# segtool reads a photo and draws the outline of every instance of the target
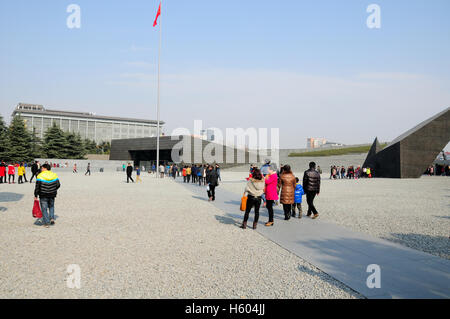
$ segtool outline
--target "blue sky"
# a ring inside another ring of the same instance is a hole
[[[331,1],[267,1],[263,0],[193,1],[166,0],[163,7],[162,120],[167,122],[166,133],[179,126],[192,129],[195,118],[203,120],[205,127],[280,127],[281,147],[303,147],[307,136],[324,137],[346,143],[371,142],[376,135],[382,140],[391,140],[424,119],[450,106],[450,4],[449,0]],[[96,112],[103,115],[156,118],[156,74],[158,39],[158,29],[152,27],[159,1],[49,0],[33,1],[18,0],[0,2],[0,112],[7,120],[17,102],[39,103],[50,108]],[[366,27],[367,5],[377,3],[381,9],[381,29],[370,29]],[[81,6],[81,29],[67,29],[67,8],[72,2]]]

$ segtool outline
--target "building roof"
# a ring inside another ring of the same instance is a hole
[[[88,119],[97,120],[112,121],[135,122],[145,124],[157,124],[157,120],[150,120],[130,118],[117,117],[105,116],[97,115],[93,113],[65,111],[45,109],[42,105],[27,104],[23,103],[19,103],[14,111],[13,110],[12,116],[14,116],[18,113],[25,114],[46,115],[51,116],[74,117]],[[160,121],[160,125],[164,125],[166,123],[164,121]],[[36,108],[32,109],[33,106],[39,106]]]

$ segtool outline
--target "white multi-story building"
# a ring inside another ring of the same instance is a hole
[[[149,120],[125,118],[102,116],[91,113],[76,112],[52,110],[46,109],[41,105],[19,103],[11,116],[20,116],[25,122],[27,128],[31,133],[34,127],[37,136],[43,138],[45,131],[55,123],[65,132],[79,133],[83,139],[87,138],[98,143],[103,142],[109,142],[114,139],[121,139],[151,137],[157,136],[157,121]],[[162,127],[165,123],[160,120],[161,133]]]

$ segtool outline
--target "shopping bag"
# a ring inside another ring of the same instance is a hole
[[[42,212],[40,206],[39,200],[35,200],[34,202],[33,211],[32,209],[32,214],[34,218],[38,218],[38,219],[43,217]]]
[[[247,196],[243,196],[241,199],[241,203],[240,208],[241,211],[245,211],[246,210],[246,206],[248,197]]]

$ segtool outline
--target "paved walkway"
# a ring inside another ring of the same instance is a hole
[[[267,210],[263,208],[260,213],[260,219],[257,231],[274,242],[317,267],[326,273],[368,298],[450,298],[450,261],[419,251],[361,233],[352,231],[338,225],[319,220],[315,220],[305,217],[301,219],[293,218],[288,221],[284,221],[284,214],[280,206],[275,208],[275,226],[266,228],[264,224],[268,219]],[[216,190],[216,200],[213,204],[224,212],[221,222],[239,225],[242,221],[243,213],[239,211],[240,200],[239,196],[218,186]],[[371,273],[367,273],[367,266],[374,264],[379,265],[381,272],[381,288],[368,288],[366,282]],[[206,187],[190,184],[183,184],[194,193],[193,198],[200,200],[207,200]],[[253,211],[248,224],[252,224]]]

